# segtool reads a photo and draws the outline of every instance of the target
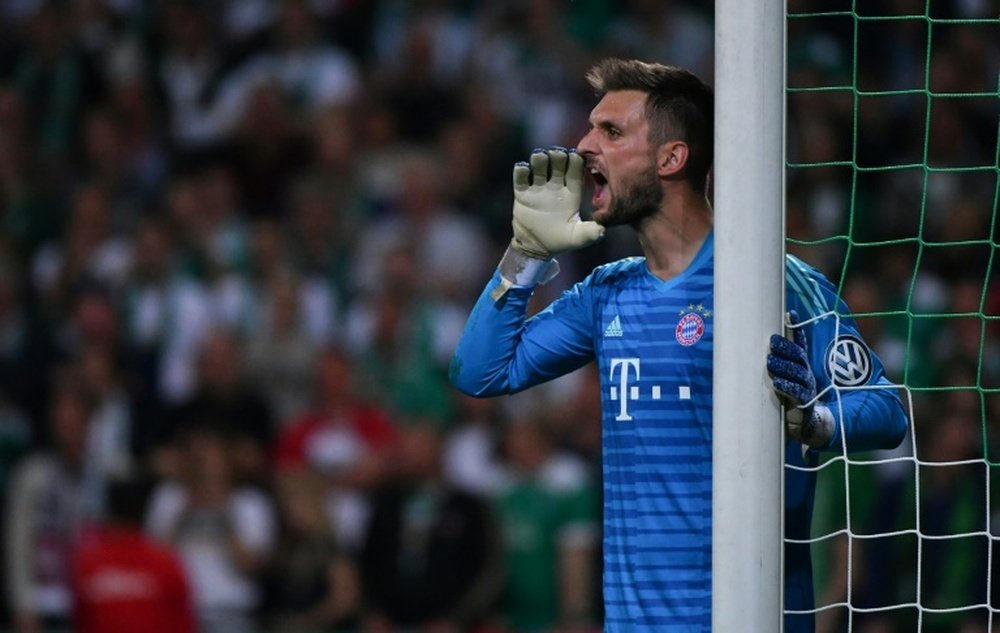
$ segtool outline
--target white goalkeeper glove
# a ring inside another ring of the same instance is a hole
[[[835,430],[835,423],[832,412],[826,407],[816,402],[817,390],[815,378],[809,364],[807,350],[807,340],[804,328],[798,327],[792,330],[792,340],[777,334],[771,336],[769,353],[767,357],[767,368],[772,380],[774,390],[785,408],[786,435],[810,447],[819,448],[827,445]],[[790,327],[798,324],[798,316],[794,310],[788,313]]]
[[[562,252],[588,246],[603,237],[605,228],[593,221],[582,221],[579,214],[583,184],[584,159],[575,151],[554,147],[547,150],[535,149],[530,158],[530,163],[520,162],[515,164],[513,172],[514,201],[513,208],[513,237],[511,245],[515,250],[534,259],[547,260]]]

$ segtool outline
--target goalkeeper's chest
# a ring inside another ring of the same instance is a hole
[[[685,394],[684,386],[693,389],[710,385],[711,373],[714,311],[711,293],[700,296],[680,293],[672,297],[641,297],[637,300],[617,299],[602,306],[595,346],[603,380],[610,387],[620,388],[624,377],[630,388],[634,386],[649,392],[650,397],[679,389],[681,397]]]

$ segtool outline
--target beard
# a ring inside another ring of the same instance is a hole
[[[604,217],[595,219],[600,224],[607,227],[626,225],[636,228],[645,220],[657,212],[663,200],[663,191],[654,169],[650,170],[639,176],[637,180],[626,187],[620,195],[614,196]]]

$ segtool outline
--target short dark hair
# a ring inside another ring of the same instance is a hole
[[[152,486],[151,481],[148,477],[134,474],[128,475],[119,475],[110,479],[107,486],[107,517],[110,522],[134,526],[142,526],[145,516],[149,494]]]
[[[690,71],[675,66],[614,58],[608,58],[597,63],[587,72],[586,79],[600,97],[611,91],[637,90],[647,94],[646,116],[650,126],[650,141],[655,147],[674,139],[683,140],[690,148],[685,172],[688,180],[697,191],[704,191],[713,159],[714,94],[711,88]]]

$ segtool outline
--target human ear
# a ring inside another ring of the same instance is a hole
[[[689,146],[683,141],[676,140],[662,144],[657,151],[656,160],[656,167],[657,175],[662,178],[666,178],[676,175],[682,171],[686,165],[689,153]]]

